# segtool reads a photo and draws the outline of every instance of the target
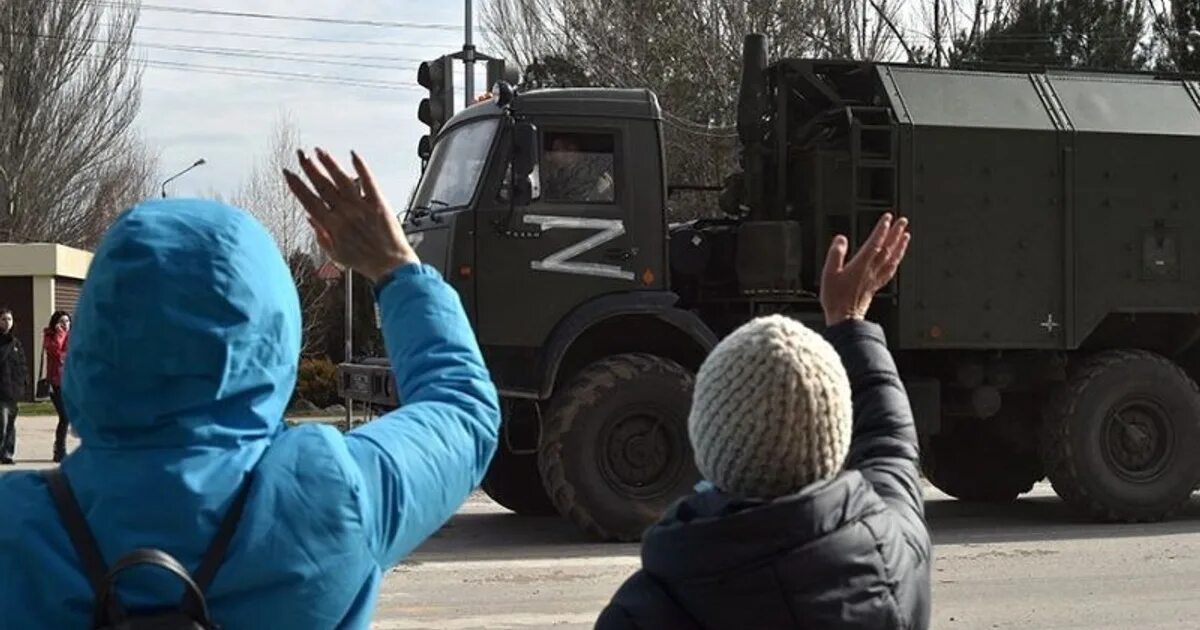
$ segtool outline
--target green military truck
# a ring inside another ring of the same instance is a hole
[[[768,64],[763,37],[747,37],[737,124],[742,164],[720,194],[720,217],[669,225],[662,112],[653,92],[635,89],[550,89],[515,93],[502,82],[495,97],[435,123],[436,141],[421,143],[428,162],[404,224],[422,260],[437,267],[461,294],[505,405],[501,445],[483,487],[497,502],[521,514],[561,514],[600,540],[630,540],[698,480],[688,443],[686,421],[693,375],[716,341],[753,316],[781,312],[819,328],[818,282],[827,245],[837,232],[859,244],[882,213],[891,209],[911,219],[915,238],[896,281],[878,298],[869,318],[883,325],[914,404],[926,477],[949,494],[967,501],[1011,501],[1047,476],[1066,503],[1099,520],[1162,520],[1186,501],[1200,480],[1200,396],[1194,378],[1200,362],[1200,268],[1189,257],[1200,256],[1200,84],[1186,77],[1037,69],[937,69],[899,64],[787,59]],[[345,395],[382,405],[398,405],[385,360],[339,366]]]

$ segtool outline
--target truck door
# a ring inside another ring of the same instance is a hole
[[[528,206],[511,211],[504,183],[493,204],[481,204],[477,215],[477,335],[502,388],[534,388],[532,375],[537,353],[556,324],[577,305],[606,293],[632,290],[644,285],[654,252],[638,246],[642,236],[635,234],[629,124],[620,120],[584,125],[577,120],[538,120],[541,152],[534,199]]]

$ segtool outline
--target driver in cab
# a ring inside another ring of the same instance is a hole
[[[600,203],[611,203],[614,199],[614,186],[612,172],[612,152],[594,151],[584,151],[578,139],[570,134],[560,134],[552,137],[543,155],[542,165],[543,175],[543,194],[546,199],[558,201]]]

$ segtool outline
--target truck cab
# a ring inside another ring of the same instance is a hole
[[[438,269],[461,296],[504,404],[505,419],[498,453],[483,487],[498,502],[523,514],[563,514],[600,539],[633,540],[668,504],[699,481],[685,431],[693,374],[717,338],[695,314],[677,307],[678,297],[670,292],[661,109],[653,92],[633,89],[554,89],[512,94],[475,104],[452,117],[439,132],[402,224],[421,261]],[[386,363],[340,365],[343,395],[384,407],[399,405]]]

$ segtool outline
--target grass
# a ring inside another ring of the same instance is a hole
[[[48,401],[28,402],[22,402],[18,403],[18,411],[19,415],[30,416],[50,416],[57,415],[52,402]]]

